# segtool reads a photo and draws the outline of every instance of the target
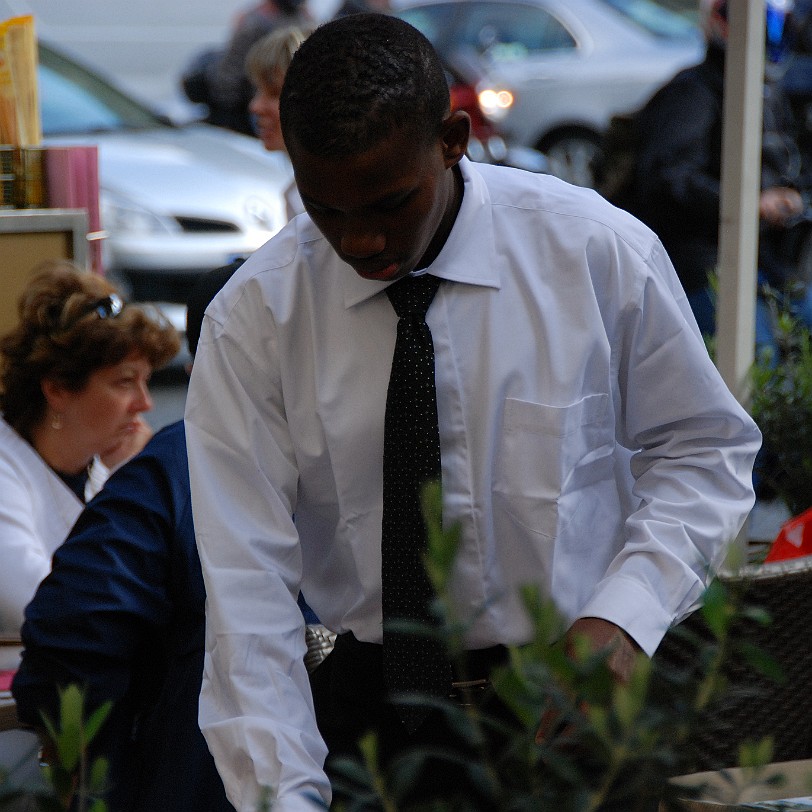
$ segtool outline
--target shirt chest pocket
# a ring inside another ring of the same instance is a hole
[[[588,395],[575,403],[565,406],[553,406],[512,399],[505,400],[503,430],[497,456],[494,484],[495,507],[507,511],[515,521],[531,532],[554,538],[570,519],[561,511],[562,495],[583,490],[596,483],[612,477],[614,440],[611,423],[608,418],[609,398],[606,394]],[[566,500],[569,505],[579,500]]]

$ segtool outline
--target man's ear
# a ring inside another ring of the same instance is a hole
[[[448,114],[441,124],[441,137],[446,168],[451,168],[459,162],[466,152],[471,130],[470,116],[465,111],[455,110]]]

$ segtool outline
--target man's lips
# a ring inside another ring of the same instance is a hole
[[[357,273],[363,277],[369,279],[382,281],[391,279],[395,277],[400,269],[400,264],[393,262],[385,266],[379,266],[374,269],[370,269],[356,265],[353,266]]]

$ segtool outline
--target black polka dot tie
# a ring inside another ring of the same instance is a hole
[[[443,645],[432,637],[390,629],[391,621],[416,621],[430,625],[434,622],[428,609],[434,596],[422,559],[426,544],[426,531],[420,504],[420,492],[427,481],[440,478],[441,472],[433,341],[425,316],[440,282],[439,278],[426,274],[400,280],[386,290],[399,319],[385,414],[383,482],[382,560],[384,680],[390,695],[411,693],[446,696],[450,690],[451,670]],[[397,709],[405,725],[413,733],[427,714],[424,708],[402,705]]]

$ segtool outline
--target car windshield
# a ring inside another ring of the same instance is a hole
[[[523,3],[497,2],[465,2],[465,13],[460,13],[460,3],[440,3],[405,9],[399,12],[399,16],[416,27],[440,50],[484,53],[493,63],[522,59],[531,54],[574,49],[577,45],[574,38],[559,20],[543,8]]]
[[[697,37],[697,27],[691,20],[684,16],[665,8],[652,0],[603,0],[603,2],[652,35],[666,39],[689,39]]]
[[[45,46],[40,45],[38,78],[43,134],[47,136],[58,135],[83,134],[95,132],[152,128],[162,125],[162,120],[146,108],[75,63],[61,56]]]

